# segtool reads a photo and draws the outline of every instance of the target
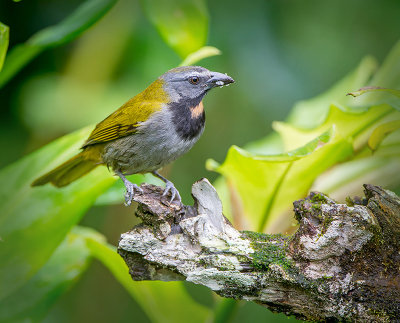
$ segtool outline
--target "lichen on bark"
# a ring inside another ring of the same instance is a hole
[[[222,205],[215,190],[207,180],[203,179],[193,185],[194,206],[184,206],[170,205],[161,199],[162,189],[151,185],[142,185],[145,194],[134,196],[139,205],[136,214],[144,222],[121,236],[119,252],[126,262],[133,280],[185,280],[207,286],[221,296],[258,302],[272,309],[304,319],[318,321],[351,321],[382,322],[393,321],[400,316],[400,200],[395,194],[372,185],[365,185],[365,199],[355,198],[347,204],[340,204],[321,193],[313,192],[304,199],[294,202],[294,215],[299,223],[299,228],[293,236],[271,235],[246,231],[238,232],[222,214]]]

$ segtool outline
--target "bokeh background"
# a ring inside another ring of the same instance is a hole
[[[222,50],[222,55],[205,59],[198,64],[213,70],[227,73],[237,81],[235,85],[211,92],[205,100],[207,123],[204,135],[189,153],[164,170],[180,191],[185,202],[190,202],[190,186],[196,180],[204,176],[214,181],[218,174],[206,170],[205,162],[209,157],[222,162],[230,145],[243,146],[268,134],[273,120],[284,120],[295,102],[315,96],[328,88],[357,66],[363,56],[373,55],[380,63],[400,37],[400,0],[363,0],[307,1],[287,0],[251,1],[222,0],[206,2],[209,19],[208,44]],[[0,167],[8,165],[56,138],[101,120],[127,100],[142,90],[161,74],[180,63],[181,59],[163,40],[146,13],[141,2],[134,0],[120,0],[101,20],[75,40],[65,45],[47,50],[41,54],[0,90]],[[94,262],[75,286],[58,301],[46,318],[44,322],[149,322],[147,316],[104,267]],[[0,21],[10,26],[10,48],[25,41],[37,31],[59,22],[75,9],[83,1],[39,0],[24,0],[19,2],[0,0]],[[93,206],[81,223],[96,229],[105,235],[111,244],[117,244],[120,234],[130,229],[135,222],[131,210],[120,205],[108,206]],[[273,314],[258,305],[242,302],[235,311],[231,322],[243,322],[288,320],[282,315]],[[185,284],[191,295],[202,304],[212,306],[214,297],[206,288]],[[179,304],[171,304],[171,311],[179,310]]]

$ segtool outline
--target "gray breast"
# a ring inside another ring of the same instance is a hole
[[[126,174],[142,173],[154,171],[170,163],[188,151],[197,141],[201,135],[204,129],[204,121],[193,136],[183,136],[176,126],[176,116],[171,109],[165,107],[160,111],[155,113],[146,122],[142,123],[135,134],[116,140],[107,144],[104,150],[103,159],[104,163],[115,170],[119,170]]]

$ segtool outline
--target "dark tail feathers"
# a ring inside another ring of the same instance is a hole
[[[80,153],[56,168],[40,177],[33,182],[30,186],[40,186],[50,182],[57,187],[62,187],[67,185],[74,181],[83,176],[98,166],[92,161],[85,159],[82,153]]]

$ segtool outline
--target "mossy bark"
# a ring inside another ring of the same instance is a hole
[[[382,322],[397,321],[400,317],[400,199],[393,193],[371,185],[365,185],[366,198],[349,200],[347,204],[339,204],[323,194],[314,192],[304,199],[294,202],[295,216],[299,223],[299,228],[293,236],[269,235],[252,232],[237,232],[222,214],[222,206],[217,194],[209,182],[203,179],[193,185],[194,206],[182,206],[170,205],[161,198],[162,189],[151,185],[142,185],[145,194],[134,196],[139,205],[136,213],[144,222],[121,236],[118,251],[127,263],[133,280],[186,280],[207,286],[223,297],[248,300],[262,304],[271,309],[308,320],[319,321],[349,321]]]

